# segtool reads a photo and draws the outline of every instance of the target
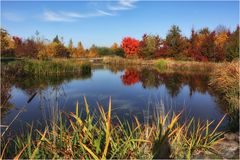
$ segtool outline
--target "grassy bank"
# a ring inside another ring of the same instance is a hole
[[[104,57],[103,59],[103,63],[107,64],[120,65],[137,65],[152,66],[157,68],[162,71],[192,71],[209,72],[213,70],[217,65],[217,63],[210,62],[206,62],[188,61],[178,61],[170,59],[157,59],[153,60],[135,59],[129,59],[118,57]]]
[[[2,63],[2,72],[8,74],[12,74],[16,76],[23,75],[50,75],[54,74],[54,75],[70,73],[86,73],[91,72],[91,68],[90,64],[85,62],[73,60],[63,59],[42,60],[26,59],[22,59],[24,60],[19,60],[7,63],[6,64]]]
[[[1,138],[2,143],[1,145],[2,153],[1,158],[41,159],[52,158],[62,158],[67,159],[71,158],[78,159],[140,159],[173,158],[193,158],[194,154],[199,151],[205,151],[216,152],[213,147],[219,140],[223,133],[216,131],[221,122],[221,120],[218,124],[215,129],[209,130],[213,122],[199,123],[195,123],[193,119],[181,125],[178,121],[182,113],[170,116],[170,114],[157,116],[155,121],[151,124],[140,124],[137,118],[131,123],[120,121],[119,118],[117,123],[112,122],[113,119],[111,113],[112,104],[110,98],[108,112],[103,111],[103,107],[99,106],[99,113],[91,114],[85,97],[85,116],[81,113],[77,102],[75,113],[64,113],[66,112],[55,113],[57,116],[59,113],[59,118],[53,118],[54,120],[50,121],[43,131],[33,129],[32,125],[26,132],[11,140]]]
[[[235,108],[239,108],[239,64],[238,62],[235,62],[231,63],[220,65],[215,69],[211,75],[211,80],[210,85],[214,87],[214,89],[221,93],[223,97],[229,104],[229,105],[234,107]]]
[[[221,99],[226,106],[225,108],[231,119],[231,122],[234,130],[238,131],[239,127],[239,93],[240,95],[239,86],[239,62],[231,62],[233,63],[228,63],[220,65],[214,70],[210,77],[210,85],[218,94],[219,92],[219,99]]]

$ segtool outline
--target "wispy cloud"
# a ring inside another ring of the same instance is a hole
[[[60,22],[69,22],[74,21],[73,17],[66,14],[58,13],[51,11],[45,11],[43,14],[43,18],[45,21]]]
[[[127,10],[131,9],[135,7],[134,2],[135,4],[136,0],[120,0],[114,5],[110,5],[109,4],[108,9],[114,11]]]
[[[19,14],[18,14],[11,12],[3,12],[2,14],[3,18],[9,21],[18,22],[25,20],[24,19],[24,17]]]
[[[63,11],[59,12],[47,11],[45,11],[43,15],[43,19],[46,21],[57,22],[72,22],[82,18],[86,18],[102,16],[114,16],[115,14],[101,10],[96,10],[93,12],[83,14],[76,12],[67,12]]]

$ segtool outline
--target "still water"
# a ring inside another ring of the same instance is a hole
[[[33,77],[21,78],[12,82],[8,90],[2,91],[2,94],[8,94],[12,96],[7,103],[7,108],[2,111],[1,119],[3,124],[9,124],[18,113],[23,110],[11,126],[12,130],[18,130],[24,127],[28,123],[32,123],[36,124],[41,123],[45,120],[57,116],[58,111],[74,112],[77,100],[79,103],[79,107],[84,110],[84,103],[83,96],[86,96],[91,112],[95,112],[99,109],[97,103],[103,106],[107,112],[109,98],[112,98],[112,114],[121,118],[120,119],[128,120],[136,116],[142,124],[151,121],[153,113],[158,112],[165,114],[170,111],[177,113],[183,111],[181,121],[183,122],[187,119],[193,117],[202,121],[211,120],[219,121],[225,114],[217,100],[216,96],[208,85],[209,75],[202,73],[193,73],[161,72],[156,69],[144,67],[140,68],[134,67],[123,67],[95,66],[92,70],[91,74],[78,76],[79,75],[43,77]],[[227,117],[222,124],[221,128],[225,128],[228,122]],[[37,93],[30,103],[27,102],[33,93]]]

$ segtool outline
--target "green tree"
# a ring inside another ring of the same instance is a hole
[[[239,58],[239,44],[240,46],[239,39],[239,25],[236,30],[236,31],[233,32],[230,36],[227,42],[226,43],[226,59],[229,61],[231,61],[235,59]]]
[[[169,56],[176,57],[176,58],[181,56],[182,55],[186,54],[185,51],[186,53],[187,46],[187,42],[185,38],[183,37],[182,37],[180,28],[178,26],[174,25],[173,25],[169,31],[166,37],[166,44],[168,49],[167,51],[169,55]]]
[[[151,35],[144,34],[142,40],[141,42],[140,40],[140,49],[139,53],[141,57],[146,58],[153,58],[158,50],[159,50],[160,46],[160,40],[159,36]]]

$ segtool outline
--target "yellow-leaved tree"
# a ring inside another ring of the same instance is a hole
[[[88,52],[87,57],[91,58],[98,57],[97,47],[94,45],[92,45]]]

